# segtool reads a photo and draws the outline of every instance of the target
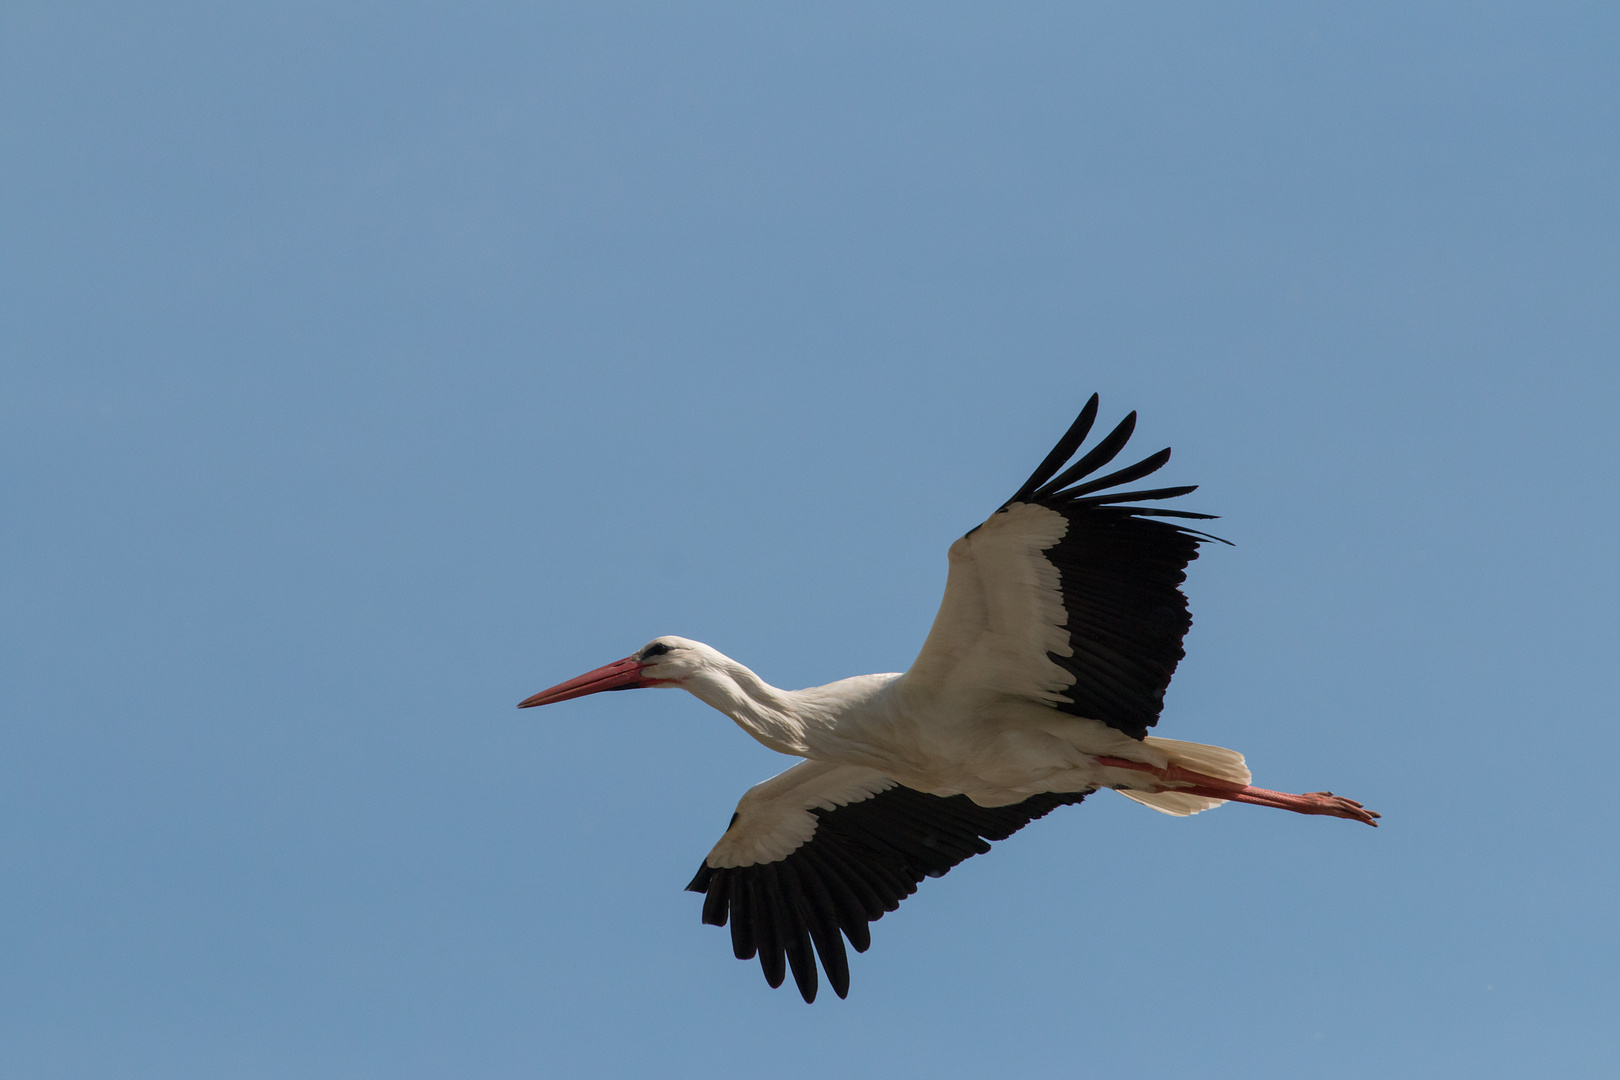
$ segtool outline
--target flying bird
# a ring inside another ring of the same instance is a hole
[[[681,687],[725,714],[764,746],[804,760],[743,794],[729,825],[686,888],[703,895],[702,922],[729,928],[736,958],[758,958],[768,984],[779,988],[789,967],[806,1003],[818,993],[816,957],[838,996],[848,993],[849,968],[844,939],[863,953],[870,945],[869,923],[895,908],[926,877],[936,877],[1055,809],[1107,788],[1158,811],[1183,817],[1232,801],[1376,824],[1379,815],[1329,791],[1292,794],[1252,787],[1243,756],[1230,749],[1152,737],[1191,620],[1181,584],[1202,543],[1222,540],[1175,521],[1210,520],[1214,515],[1134,504],[1176,499],[1195,486],[1117,490],[1159,470],[1171,456],[1167,448],[1125,468],[1088,480],[1121,453],[1135,428],[1135,412],[1071,464],[1097,419],[1098,397],[1093,395],[1068,431],[1019,490],[990,517],[951,545],[945,595],[922,649],[908,672],[864,675],[805,690],[781,690],[708,645],[676,636],[660,636],[632,655],[535,694],[519,707],[547,705],[603,691],[650,687]]]

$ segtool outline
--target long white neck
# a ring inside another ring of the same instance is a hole
[[[840,740],[839,729],[857,721],[873,705],[882,688],[897,676],[891,675],[862,676],[827,685],[794,691],[773,687],[748,668],[716,651],[702,670],[681,683],[692,694],[729,717],[760,743],[778,752],[800,756],[828,756]]]
[[[805,751],[803,723],[795,716],[793,693],[773,687],[743,665],[717,653],[704,669],[684,681],[682,686],[701,700],[730,717],[745,731],[766,746],[783,753],[803,755]]]

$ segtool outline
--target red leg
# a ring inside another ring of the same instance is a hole
[[[1359,821],[1376,827],[1379,813],[1365,809],[1359,802],[1324,792],[1293,794],[1274,791],[1235,783],[1192,771],[1173,764],[1163,768],[1112,757],[1098,757],[1097,762],[1107,767],[1128,769],[1149,773],[1166,782],[1165,790],[1176,790],[1202,796],[1277,808],[1303,814],[1333,816]]]

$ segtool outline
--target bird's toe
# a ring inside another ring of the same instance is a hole
[[[1318,813],[1360,821],[1376,828],[1378,818],[1382,816],[1377,812],[1366,809],[1360,802],[1348,798],[1337,796],[1330,791],[1308,792],[1305,797],[1309,799],[1319,807]]]

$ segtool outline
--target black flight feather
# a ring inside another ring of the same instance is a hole
[[[1031,495],[1065,463],[1079,447],[1089,433],[1097,415],[1100,397],[1094,393],[1070,428],[1009,502],[1023,501]]]
[[[1039,501],[1055,493],[1113,460],[1128,442],[1136,423],[1136,412],[1127,415],[1115,429],[1080,459],[1055,479],[1037,489],[1033,494],[1034,501]]]

